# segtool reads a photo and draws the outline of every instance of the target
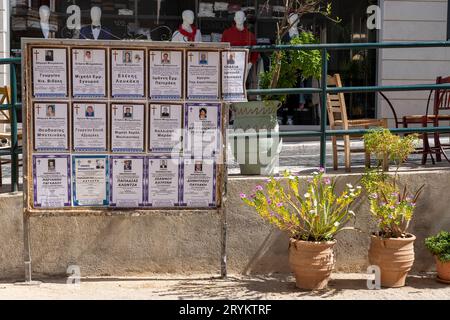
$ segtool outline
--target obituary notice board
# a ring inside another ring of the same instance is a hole
[[[216,209],[221,207],[226,176],[224,141],[229,102],[245,101],[246,50],[235,50],[222,43],[215,44],[132,41],[109,41],[38,39],[22,39],[23,69],[24,134],[27,138],[24,155],[24,188],[26,213],[33,214],[66,212],[74,213],[111,212],[164,209]]]

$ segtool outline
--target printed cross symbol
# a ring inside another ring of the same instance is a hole
[[[118,60],[117,59],[117,55],[118,55],[117,51],[114,51],[113,56],[114,54],[114,61]]]
[[[76,109],[76,113],[78,116],[78,109],[81,108],[77,105],[74,106],[74,108]]]
[[[158,108],[156,106],[152,106],[153,115],[155,115],[155,110]]]
[[[114,115],[116,115],[116,110],[118,109],[116,105],[115,104],[113,108],[114,110]]]
[[[194,55],[192,52],[189,54],[190,60],[191,63],[192,61],[192,59]]]
[[[77,60],[77,57],[79,53],[77,50],[74,50],[73,53],[75,56],[75,60]]]
[[[37,51],[34,51],[35,58],[37,61],[38,54],[39,56],[39,52],[36,50]]]
[[[150,55],[152,56],[152,61],[154,61],[154,56],[156,55],[153,51]]]
[[[40,112],[40,107],[41,109],[40,105],[36,105],[35,109],[36,107],[37,111],[38,115]]]

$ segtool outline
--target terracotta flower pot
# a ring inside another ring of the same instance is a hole
[[[446,283],[450,283],[450,262],[441,262],[435,255],[437,274],[438,280],[442,280],[441,281]]]
[[[289,246],[289,262],[296,279],[296,286],[301,289],[318,290],[326,288],[332,271],[335,265],[335,260],[333,250],[336,241],[320,242],[315,242],[296,240],[291,238]]]
[[[380,268],[381,274],[381,286],[386,287],[401,287],[405,285],[406,277],[414,262],[414,242],[416,238],[415,236],[410,234],[408,238],[384,238],[372,235],[369,253],[369,260],[371,265],[376,265]]]

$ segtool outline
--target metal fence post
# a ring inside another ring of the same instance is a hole
[[[326,108],[327,100],[327,75],[328,71],[327,50],[325,47],[321,52],[322,54],[322,64],[321,87],[322,91],[321,96],[321,111],[320,134],[321,132],[320,139],[320,167],[326,169],[326,141],[327,135],[326,137],[327,114],[327,106]]]
[[[17,121],[17,114],[16,110],[17,98],[17,87],[16,68],[15,63],[10,63],[10,74],[11,96],[10,118],[11,122],[11,191],[13,192],[18,191],[19,180],[18,161],[18,154]]]

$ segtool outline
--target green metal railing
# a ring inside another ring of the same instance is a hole
[[[328,44],[294,45],[254,46],[247,47],[250,51],[263,52],[298,50],[321,50],[322,66],[321,84],[320,88],[290,88],[268,89],[256,89],[248,90],[248,95],[269,95],[311,93],[321,93],[321,113],[320,130],[312,131],[297,131],[281,132],[277,134],[282,137],[320,136],[320,166],[325,168],[326,164],[326,141],[328,136],[345,134],[352,135],[358,135],[366,133],[369,129],[331,130],[327,129],[327,93],[344,93],[367,92],[400,91],[434,90],[439,89],[450,89],[450,84],[426,84],[382,86],[334,87],[327,87],[328,62],[327,57],[328,51],[333,50],[365,49],[410,48],[450,47],[450,41],[434,41],[430,42],[400,42],[351,44]],[[450,126],[444,126],[436,127],[409,128],[393,128],[389,130],[394,133],[450,132]],[[230,135],[230,138],[258,136],[258,133],[238,133]]]
[[[263,52],[270,52],[278,50],[321,50],[322,62],[321,88],[290,88],[268,89],[256,89],[248,90],[248,95],[269,95],[309,93],[321,93],[321,113],[320,130],[278,132],[279,137],[290,137],[313,136],[320,137],[320,165],[325,168],[326,162],[326,142],[328,136],[347,134],[352,135],[358,135],[366,133],[368,129],[334,130],[327,129],[327,118],[326,97],[327,93],[383,92],[388,91],[406,91],[450,89],[450,84],[419,84],[411,85],[343,87],[339,88],[327,86],[328,61],[326,58],[329,50],[368,49],[399,48],[419,48],[442,47],[450,47],[450,41],[435,41],[431,42],[400,42],[378,43],[348,44],[331,44],[297,45],[259,46],[246,47],[252,51]],[[17,102],[17,66],[21,64],[21,58],[5,58],[0,60],[0,65],[10,65],[11,104],[0,105],[0,110],[9,110],[11,123],[11,147],[0,150],[0,156],[11,155],[11,191],[17,191],[19,186],[19,156],[22,152],[22,147],[18,146],[17,125],[17,112],[21,111],[22,104]],[[394,133],[450,132],[450,126],[441,126],[439,127],[401,128],[395,128],[389,129]],[[229,138],[258,136],[258,133],[234,133]]]
[[[11,100],[9,104],[4,104],[0,105],[0,110],[9,110],[11,131],[10,148],[0,149],[0,156],[5,156],[7,155],[11,157],[11,192],[18,191],[19,187],[19,156],[22,152],[22,148],[18,144],[18,137],[17,112],[21,111],[22,105],[17,102],[17,77],[16,70],[17,66],[21,64],[21,58],[2,58],[0,61],[0,65],[9,65],[10,67]]]

